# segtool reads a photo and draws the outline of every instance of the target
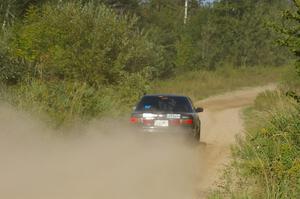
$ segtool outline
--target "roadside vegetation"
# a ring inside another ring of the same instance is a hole
[[[297,58],[294,67],[284,73],[276,91],[270,91],[260,94],[257,98],[253,107],[248,108],[244,111],[246,131],[245,129],[245,135],[237,139],[238,143],[232,148],[233,161],[226,168],[218,189],[214,190],[209,198],[232,198],[279,199],[299,198],[300,192],[300,97],[299,56],[300,58],[299,49],[300,49],[299,42],[300,38],[298,32],[299,28],[300,8],[300,1],[294,1],[294,8],[285,12],[283,16],[286,21],[294,26],[277,26],[276,29],[281,35],[280,44],[287,46],[294,53]]]
[[[300,191],[300,163],[299,159],[300,155],[300,118],[299,120],[300,110],[299,105],[295,99],[287,96],[283,90],[277,90],[263,93],[258,96],[253,107],[248,108],[244,111],[245,131],[243,136],[237,138],[237,144],[232,147],[232,154],[233,158],[230,164],[226,168],[220,181],[217,188],[211,194],[209,198],[215,199],[228,198],[246,198],[267,199],[281,198],[285,199],[292,198],[298,198]]]
[[[86,120],[97,117],[120,115],[129,111],[140,96],[150,92],[166,92],[186,94],[198,99],[220,92],[227,91],[238,87],[264,84],[277,79],[283,66],[290,62],[291,54],[284,48],[273,44],[277,36],[268,26],[269,22],[283,23],[278,13],[291,6],[290,1],[275,0],[271,2],[266,0],[244,0],[240,1],[222,0],[208,4],[203,1],[189,0],[187,24],[183,23],[184,13],[184,0],[151,0],[147,1],[133,0],[124,1],[96,0],[45,0],[41,1],[31,0],[3,0],[0,4],[0,70],[1,100],[23,110],[38,114],[46,115],[50,124],[58,127],[77,119]]]
[[[292,69],[291,66],[271,67],[266,67],[256,66],[254,67],[243,67],[237,68],[227,67],[223,67],[213,70],[202,70],[183,73],[176,76],[167,80],[158,81],[154,83],[154,88],[149,92],[158,93],[175,93],[190,96],[193,100],[198,100],[214,95],[236,90],[240,88],[246,87],[261,86],[269,84],[278,82],[282,78],[283,74],[285,74]]]
[[[299,160],[300,150],[299,143],[300,134],[299,130],[300,122],[299,117],[300,113],[299,105],[296,99],[291,97],[287,96],[283,89],[274,91],[270,91],[260,94],[257,98],[253,107],[249,108],[244,111],[244,116],[246,127],[245,136],[239,137],[237,145],[232,148],[233,159],[230,165],[226,168],[218,189],[213,192],[210,198],[290,198],[297,198],[300,193],[300,174],[299,176],[300,168]],[[292,85],[283,85],[286,87]]]

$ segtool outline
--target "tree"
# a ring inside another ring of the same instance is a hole
[[[277,41],[282,45],[288,47],[293,54],[297,57],[296,67],[299,74],[300,76],[300,37],[299,33],[300,29],[300,1],[298,0],[293,0],[293,2],[294,8],[289,10],[285,11],[283,16],[286,21],[285,22],[282,26],[275,26],[275,29],[283,36]]]
[[[279,17],[280,9],[283,9],[288,0],[284,1],[275,0],[273,1],[262,0],[264,1],[242,0],[240,1],[228,0],[215,1],[212,5],[206,6],[201,6],[191,18],[190,23],[185,31],[186,37],[191,37],[190,41],[194,54],[185,60],[193,60],[195,66],[197,64],[210,68],[221,67],[224,63],[238,67],[242,66],[265,65],[282,65],[288,57],[282,48],[274,45],[273,42],[276,37],[274,33],[266,25],[269,20],[279,21]]]
[[[28,66],[29,76],[38,79],[46,81],[59,80],[65,81],[84,82],[97,87],[104,84],[108,85],[117,84],[124,75],[137,73],[147,71],[151,73],[158,73],[163,70],[164,65],[164,61],[161,57],[163,49],[159,46],[152,43],[147,39],[147,35],[140,31],[136,28],[137,18],[126,15],[119,16],[112,10],[103,5],[96,5],[92,3],[83,4],[79,3],[63,3],[58,6],[55,4],[47,4],[40,8],[33,7],[29,9],[23,22],[16,30],[16,35],[11,38],[10,52],[12,56],[24,60]]]

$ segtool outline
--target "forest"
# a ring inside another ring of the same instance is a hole
[[[282,38],[274,26],[284,27],[287,22],[279,13],[292,7],[292,2],[288,0],[223,0],[210,2],[193,0],[188,1],[187,20],[184,24],[185,0],[41,0],[2,0],[0,7],[0,22],[1,26],[0,41],[0,65],[1,99],[25,110],[47,113],[55,124],[59,125],[76,117],[87,119],[113,113],[117,115],[126,112],[142,94],[151,91],[154,81],[166,80],[188,72],[199,71],[213,71],[228,67],[235,68],[270,67],[280,67],[289,63],[293,55],[284,47],[276,42]]]

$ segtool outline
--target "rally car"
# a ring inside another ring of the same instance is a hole
[[[151,133],[152,132],[179,132],[187,132],[194,136],[198,140],[200,140],[201,123],[199,117],[198,113],[203,112],[203,108],[195,108],[190,98],[186,96],[174,95],[158,94],[156,95],[144,95],[134,108],[131,114],[130,123],[135,127],[140,130]]]

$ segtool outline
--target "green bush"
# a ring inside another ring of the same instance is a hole
[[[133,73],[140,72],[146,69],[155,72],[159,72],[159,69],[163,67],[164,62],[160,55],[162,49],[147,40],[147,35],[137,29],[136,26],[137,18],[124,15],[117,15],[113,10],[109,9],[103,5],[98,5],[91,3],[82,4],[78,3],[61,3],[59,4],[46,4],[42,8],[32,7],[28,10],[24,20],[16,29],[16,34],[12,39],[10,48],[12,56],[20,58],[28,63],[30,73],[29,76],[42,80],[63,80],[80,82],[84,82],[94,86],[100,86],[104,84],[116,84],[122,76],[124,72]]]
[[[65,3],[52,3],[45,4],[41,7],[29,7],[23,20],[2,34],[0,41],[3,45],[0,46],[0,80],[4,88],[1,93],[2,99],[20,108],[39,114],[47,114],[50,123],[58,126],[78,118],[85,120],[105,115],[119,115],[129,109],[148,88],[149,81],[162,73],[165,63],[163,57],[164,49],[150,41],[147,34],[137,28],[137,18],[126,15],[118,15],[112,10],[101,4],[89,2],[90,3],[69,2]]]
[[[236,154],[241,158],[241,162],[240,166],[243,170],[247,177],[257,177],[258,183],[262,185],[262,194],[260,198],[296,198],[300,193],[300,158],[300,122],[299,118],[300,114],[300,110],[299,105],[295,105],[287,103],[282,103],[280,102],[276,109],[267,115],[267,120],[263,120],[264,122],[260,129],[254,129],[248,132],[245,142],[242,142]]]
[[[211,198],[242,198],[271,199],[278,198],[282,199],[297,198],[300,193],[300,120],[300,105],[290,98],[278,91],[273,92],[268,92],[260,95],[256,100],[254,108],[247,111],[246,118],[247,129],[245,137],[238,140],[238,145],[233,148],[233,154],[234,160],[229,168],[229,177],[225,178],[225,184],[227,184],[227,190],[224,189],[214,193]]]
[[[128,113],[130,109],[148,88],[143,75],[139,74],[138,75],[124,76],[124,78],[120,80],[123,84],[108,87],[106,86],[96,88],[92,87],[85,83],[61,82],[46,82],[38,80],[28,82],[6,88],[2,86],[0,94],[2,100],[6,101],[22,110],[25,110],[40,116],[46,114],[45,120],[48,121],[48,124],[56,127],[73,122],[78,119],[83,120],[83,121],[105,116],[119,116],[124,113]]]
[[[3,84],[12,85],[18,83],[19,81],[25,73],[26,69],[26,65],[20,60],[16,58],[11,57],[9,53],[9,49],[8,45],[9,41],[8,41],[12,34],[11,29],[7,28],[6,29],[2,29],[2,31],[0,31],[0,82]]]
[[[32,82],[9,88],[6,92],[6,98],[5,100],[23,110],[27,110],[36,114],[47,114],[49,124],[58,126],[65,122],[71,121],[75,118],[87,119],[104,113],[112,108],[114,103],[111,96],[111,90],[104,88],[103,90],[99,89],[97,90],[84,84],[76,83],[44,83],[40,81],[32,81]]]

